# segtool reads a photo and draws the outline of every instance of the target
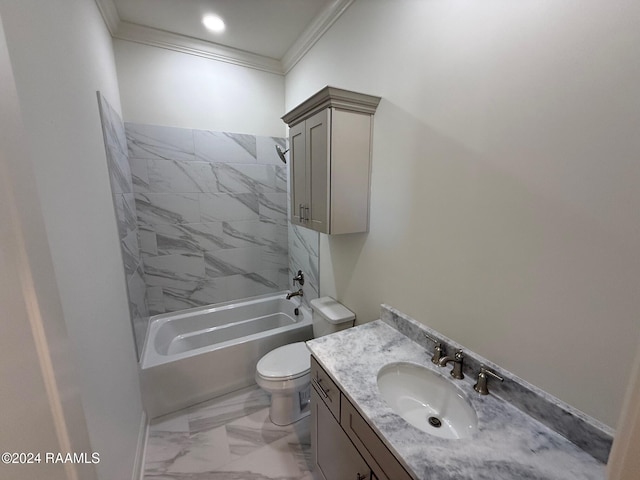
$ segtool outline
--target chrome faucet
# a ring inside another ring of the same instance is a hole
[[[451,371],[451,376],[456,379],[463,379],[464,375],[462,371],[464,355],[462,350],[458,350],[453,357],[449,356],[445,356],[438,361],[438,365],[442,367],[446,366],[449,362],[454,362],[454,365]]]
[[[490,376],[502,382],[504,378],[497,374],[495,372],[484,365],[481,365],[480,370],[478,377],[477,383],[473,387],[475,391],[482,395],[488,395],[489,393],[487,386],[488,376]]]
[[[301,287],[298,291],[293,292],[289,293],[286,295],[286,299],[289,300],[293,297],[296,296],[303,296],[303,291]]]
[[[432,337],[428,333],[424,333],[425,338],[429,340],[435,344],[434,352],[431,359],[432,363],[437,365],[442,357],[443,358],[446,354],[445,350],[440,341]]]

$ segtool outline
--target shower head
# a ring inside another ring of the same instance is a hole
[[[275,147],[278,155],[282,162],[286,164],[287,162],[285,156],[283,155],[289,151],[289,149],[282,151],[280,147],[277,144]]]

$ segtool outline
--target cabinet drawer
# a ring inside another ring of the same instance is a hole
[[[338,422],[340,419],[340,391],[336,385],[326,372],[322,369],[313,356],[311,358],[311,380],[312,384],[317,391],[320,397],[336,419]]]
[[[355,409],[346,397],[342,394],[341,405],[341,426],[375,474],[379,480],[410,480],[413,478],[409,474],[366,422]]]

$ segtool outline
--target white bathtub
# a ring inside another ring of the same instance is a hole
[[[286,292],[233,301],[151,317],[141,361],[141,377],[144,407],[151,419],[253,384],[256,364],[263,355],[275,348],[290,343],[312,339],[311,311],[300,305],[299,299],[285,300]]]

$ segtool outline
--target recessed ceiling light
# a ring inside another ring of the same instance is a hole
[[[213,15],[205,15],[202,20],[202,22],[207,29],[215,33],[222,33],[225,29],[225,24],[223,20],[219,16]]]

